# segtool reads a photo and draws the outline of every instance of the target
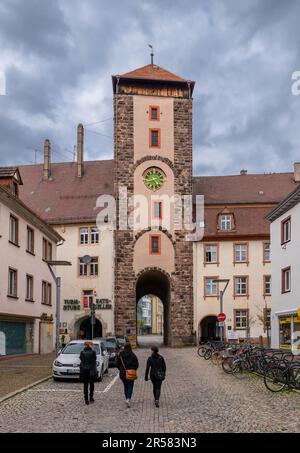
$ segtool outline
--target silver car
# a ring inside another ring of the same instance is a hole
[[[60,351],[58,356],[53,363],[53,380],[68,379],[80,379],[80,354],[84,347],[85,340],[76,340],[70,342]],[[97,340],[93,340],[93,348],[96,352],[97,358],[97,377],[99,381],[102,381],[104,374],[108,373],[109,361],[109,357],[105,347],[104,342]]]

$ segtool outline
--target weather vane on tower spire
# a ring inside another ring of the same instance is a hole
[[[151,49],[151,65],[155,64],[154,63],[154,58],[153,45],[149,44],[148,45]]]

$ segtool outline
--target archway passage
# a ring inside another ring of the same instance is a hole
[[[137,281],[136,286],[136,303],[138,307],[138,303],[144,296],[151,295],[155,296],[160,299],[163,305],[163,335],[162,339],[164,345],[170,345],[170,335],[171,331],[170,326],[170,301],[171,293],[170,282],[168,276],[164,273],[159,270],[155,269],[147,270],[140,275]]]
[[[200,338],[201,341],[214,340],[218,340],[219,336],[217,324],[217,317],[215,316],[208,316],[204,318],[203,318],[201,322],[200,323],[200,330],[199,334]]]
[[[80,321],[78,321],[78,337],[82,339],[92,340],[92,331],[91,316]],[[93,327],[94,332],[93,333],[93,338],[101,338],[102,336],[103,331],[101,322],[97,319],[96,319]]]
[[[163,343],[164,325],[164,306],[161,300],[156,295],[150,294],[143,297],[138,301],[137,306],[137,330],[138,342],[140,346],[144,343],[148,344],[150,340],[154,344],[159,345]]]

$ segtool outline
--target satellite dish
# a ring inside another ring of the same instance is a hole
[[[92,261],[92,257],[88,255],[86,255],[82,258],[82,262],[87,265],[91,263]]]

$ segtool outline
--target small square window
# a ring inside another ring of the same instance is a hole
[[[161,252],[161,242],[160,244],[161,237],[158,235],[151,235],[150,238],[150,254],[160,254]]]
[[[284,244],[290,241],[291,239],[291,219],[290,217],[281,222],[281,243]]]
[[[291,268],[289,267],[282,270],[282,293],[285,293],[291,291]]]
[[[150,129],[150,142],[149,144],[151,148],[160,148],[160,129]]]
[[[161,118],[159,118],[160,110],[158,106],[150,106],[149,111],[149,120],[156,121],[157,121]]]
[[[162,202],[158,201],[159,202],[155,201],[153,204],[153,214],[155,219],[162,219]]]

